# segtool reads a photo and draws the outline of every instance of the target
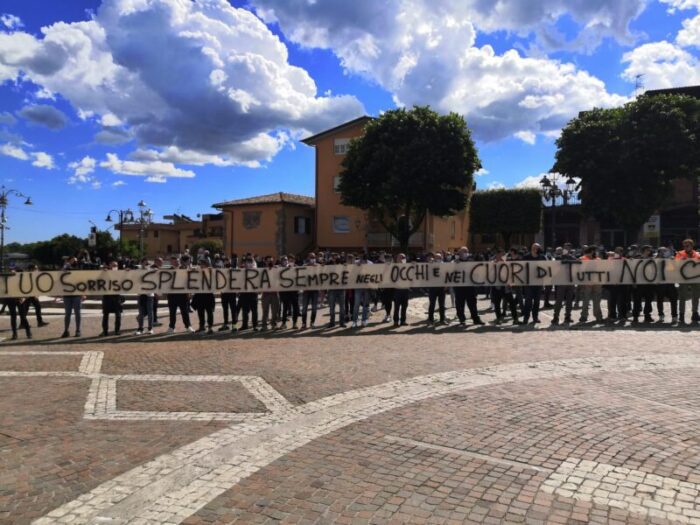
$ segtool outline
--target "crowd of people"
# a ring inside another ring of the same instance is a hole
[[[540,308],[553,308],[551,325],[574,323],[573,310],[580,306],[579,323],[595,322],[612,324],[665,322],[665,303],[669,304],[672,324],[699,323],[700,284],[663,284],[622,285],[548,286],[434,287],[420,290],[397,288],[229,293],[219,294],[224,323],[217,328],[222,332],[317,328],[318,308],[327,304],[329,316],[327,327],[367,327],[372,312],[380,312],[381,323],[392,323],[396,327],[406,325],[409,300],[412,295],[425,294],[428,298],[427,325],[447,324],[446,299],[450,297],[458,325],[467,326],[467,312],[473,325],[484,325],[477,306],[477,297],[484,294],[495,314],[495,325],[510,322],[515,325],[538,324]],[[529,248],[496,249],[473,255],[465,246],[453,252],[439,252],[417,255],[410,259],[404,254],[311,252],[303,259],[292,255],[257,257],[252,254],[226,256],[202,250],[195,254],[186,253],[168,258],[143,259],[136,261],[110,256],[105,263],[93,261],[86,251],[65,260],[63,270],[146,268],[152,269],[171,268],[184,269],[281,267],[298,266],[404,263],[409,262],[456,263],[476,261],[557,260],[562,261],[637,258],[667,258],[700,260],[693,240],[687,238],[679,251],[664,247],[641,246],[618,247],[611,251],[595,246],[574,247],[569,244],[544,250],[536,243]],[[162,325],[159,309],[163,302],[167,304],[168,333],[175,333],[178,317],[187,333],[214,333],[214,315],[217,303],[214,293],[169,293],[165,298],[151,293],[138,295],[137,335],[154,334],[154,328]],[[33,298],[4,298],[4,305],[9,311],[13,339],[17,338],[18,325],[31,338],[28,314],[30,307],[35,308],[38,326],[44,326],[39,299]],[[102,299],[102,336],[110,335],[110,316],[114,317],[112,334],[122,334],[122,314],[125,297],[118,295],[104,295]],[[63,296],[64,316],[64,338],[70,336],[70,324],[74,324],[74,337],[81,337],[81,305],[85,296]],[[607,300],[607,316],[603,314],[602,303]],[[191,314],[195,314],[198,324],[195,330]],[[688,300],[691,314],[686,317]],[[37,271],[35,266],[27,271]]]

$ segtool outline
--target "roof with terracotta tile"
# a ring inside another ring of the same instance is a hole
[[[282,192],[276,192],[276,193],[240,199],[227,201],[219,203],[213,205],[213,207],[218,208],[233,206],[237,206],[261,204],[284,203],[294,204],[312,207],[315,205],[315,199],[312,197]]]

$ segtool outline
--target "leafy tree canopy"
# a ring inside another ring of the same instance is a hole
[[[470,132],[463,117],[454,113],[439,115],[428,107],[415,107],[409,110],[402,108],[385,112],[382,116],[366,125],[364,135],[353,141],[343,161],[340,185],[341,202],[368,211],[398,240],[402,250],[406,250],[410,236],[419,229],[427,213],[442,216],[454,215],[466,207],[473,182],[473,175],[481,166]]]
[[[700,175],[700,100],[684,95],[644,95],[620,108],[598,109],[582,113],[565,127],[557,143],[556,163],[553,170],[581,179],[581,198],[584,213],[604,223],[618,226],[634,234],[648,218],[659,209],[669,194],[672,179],[682,177],[695,177]]]
[[[510,244],[510,238],[512,234],[529,233],[538,233],[541,228],[542,204],[542,197],[538,189],[501,189],[497,190],[479,191],[472,195],[470,207],[470,231],[474,233],[501,234],[507,249]]]

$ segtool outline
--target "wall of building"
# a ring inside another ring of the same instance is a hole
[[[315,210],[307,206],[302,206],[290,204],[284,205],[285,221],[284,227],[285,235],[285,241],[284,246],[279,254],[285,253],[305,256],[310,249],[315,249],[314,236],[314,226]],[[306,233],[295,233],[295,217],[303,217],[309,220],[310,224],[310,230]]]
[[[341,165],[344,155],[336,155],[334,151],[334,140],[343,138],[348,139],[359,137],[363,134],[363,123],[344,129],[333,135],[325,137],[315,145],[316,153],[316,245],[322,248],[337,249],[347,247],[359,248],[364,246],[367,228],[365,212],[353,207],[343,206],[340,202],[340,194],[334,190],[334,179],[341,171]],[[335,232],[333,227],[334,217],[348,217],[349,232],[345,233]]]

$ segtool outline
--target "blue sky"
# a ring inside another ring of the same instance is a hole
[[[614,106],[634,97],[635,77],[640,74],[646,89],[700,83],[700,0],[501,0],[492,3],[481,0],[317,0],[235,0],[70,0],[2,0],[0,8],[0,176],[4,185],[30,194],[36,205],[26,208],[18,198],[10,199],[8,241],[42,240],[64,232],[86,235],[93,220],[102,229],[109,209],[134,207],[143,198],[159,218],[170,213],[209,213],[213,202],[279,191],[314,195],[313,150],[299,143],[300,138],[363,114],[377,115],[398,105],[429,104],[440,112],[455,111],[465,115],[477,141],[485,172],[476,179],[479,188],[530,185],[553,165],[557,132],[576,112],[596,106]]]

